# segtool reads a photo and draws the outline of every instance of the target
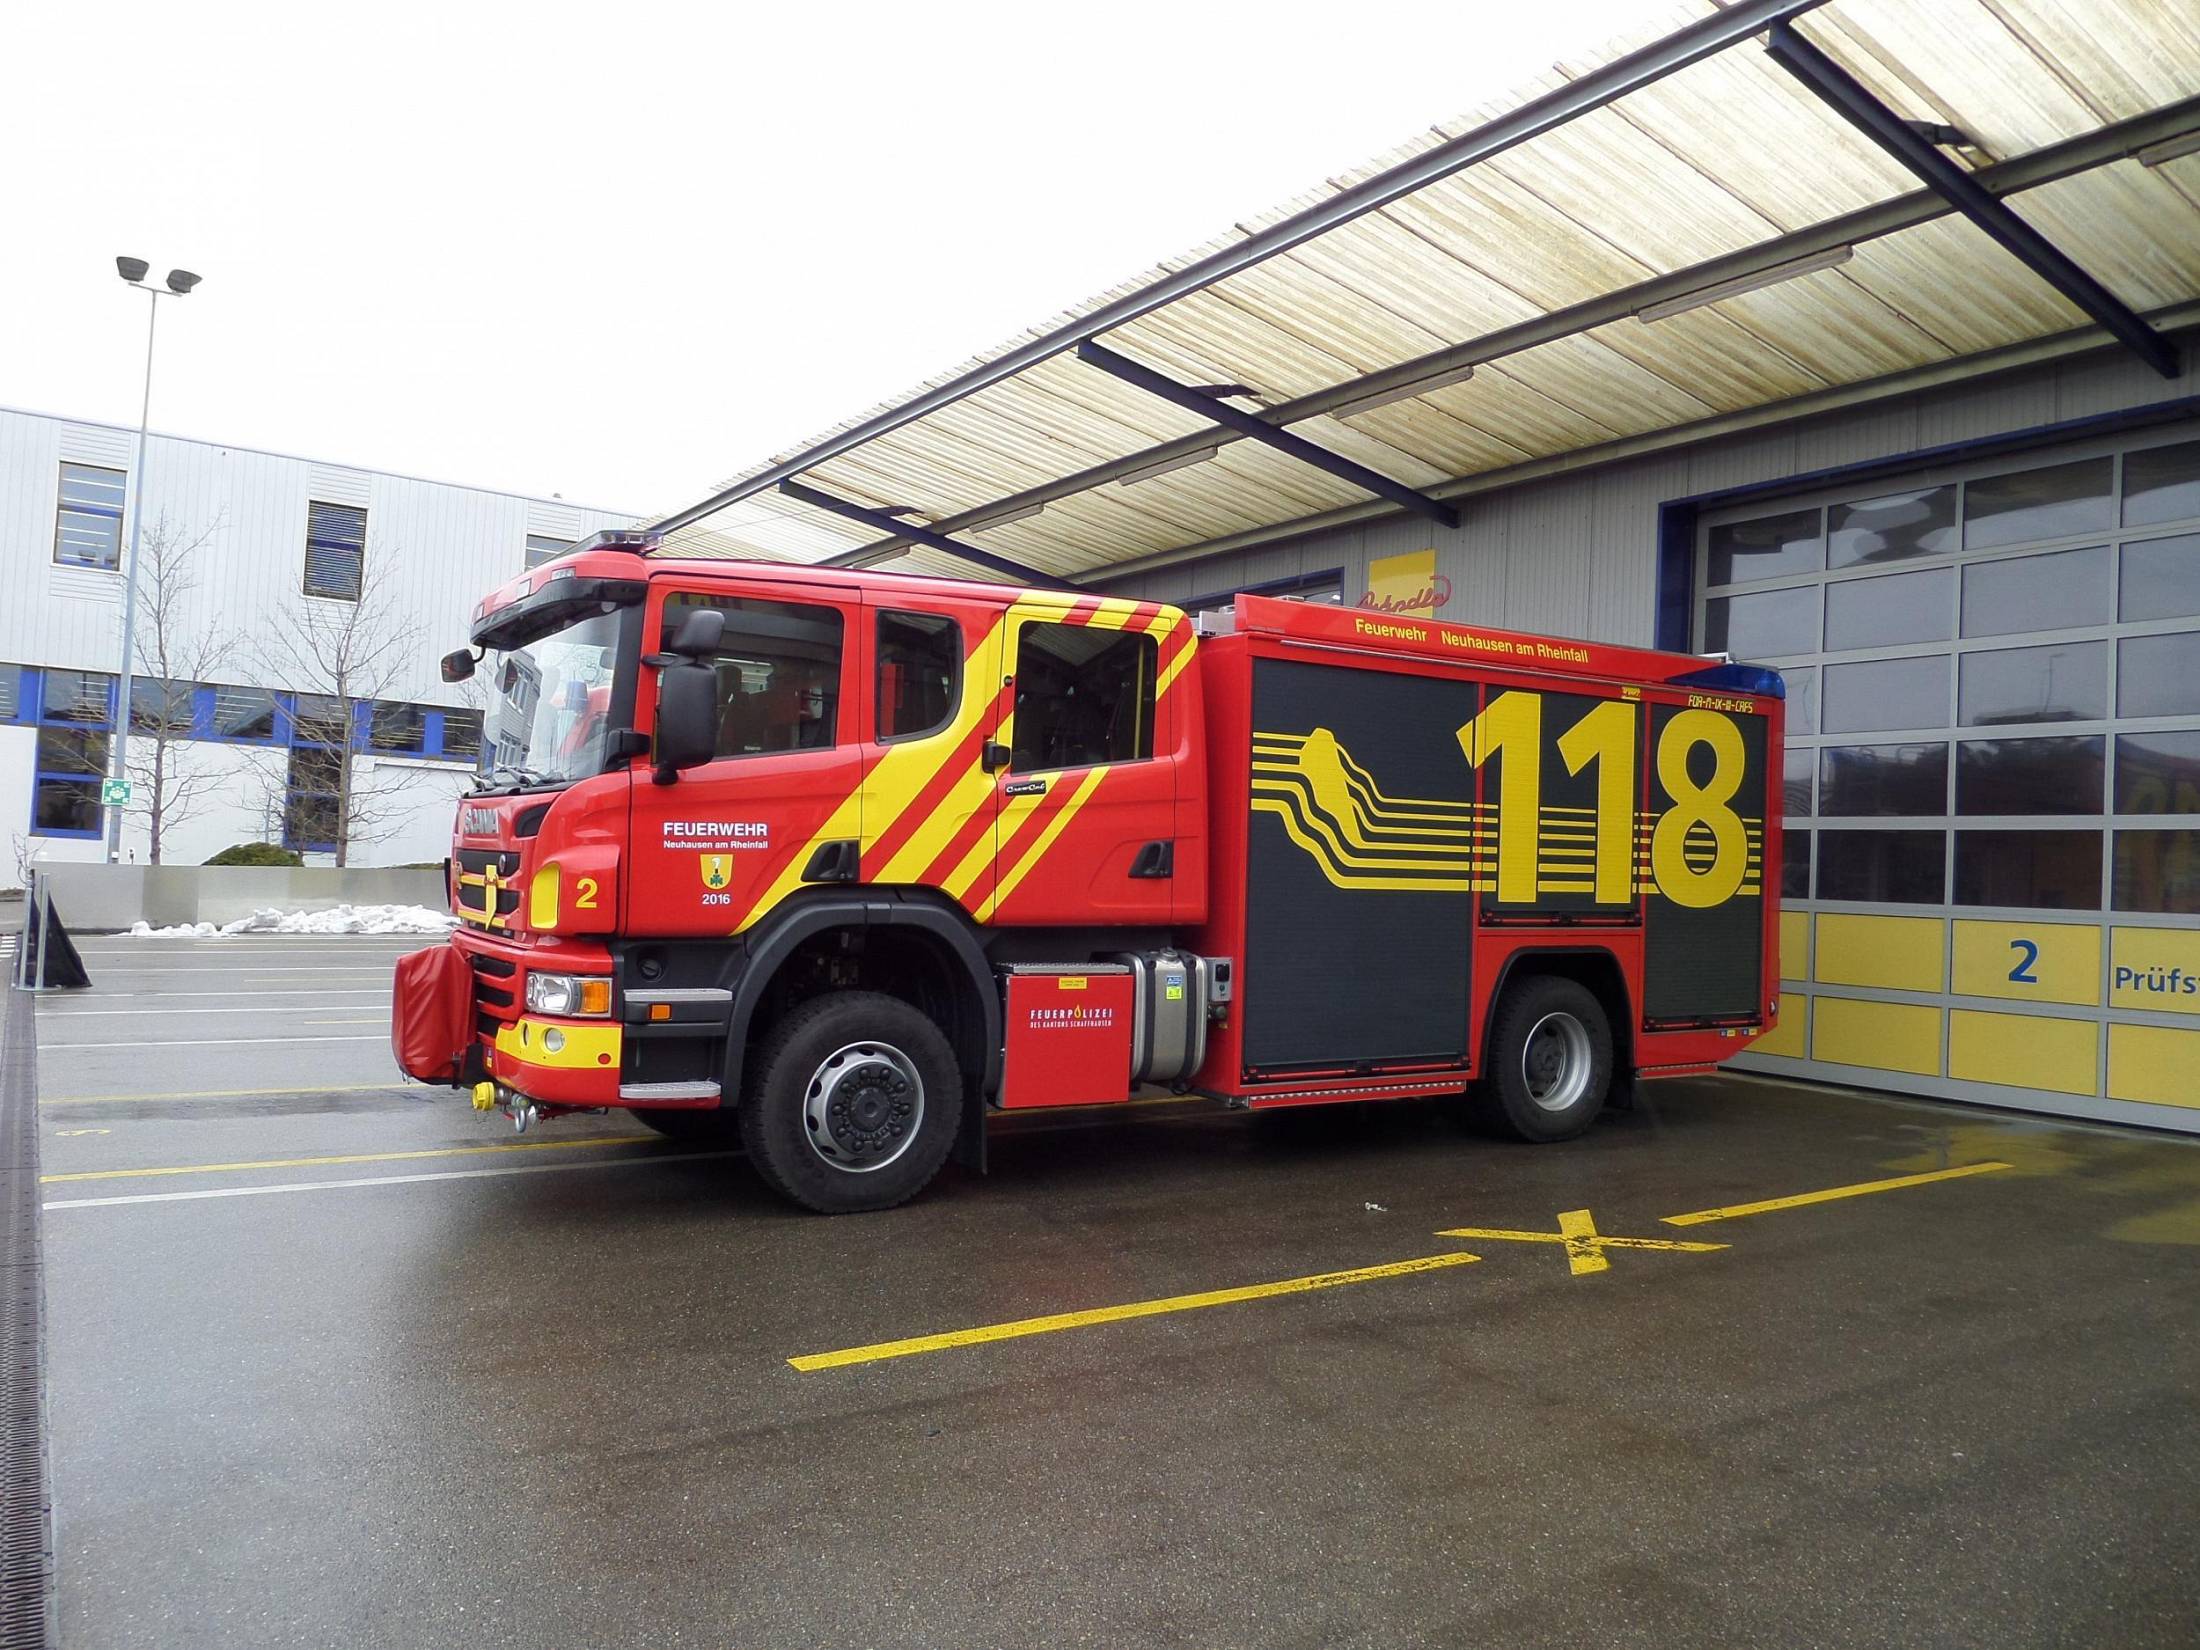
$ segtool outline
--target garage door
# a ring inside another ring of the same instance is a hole
[[[2200,1131],[2200,425],[2189,425],[1705,514],[1699,528],[1696,645],[1779,665],[1789,676],[1781,1028],[1737,1064],[1944,1097]]]

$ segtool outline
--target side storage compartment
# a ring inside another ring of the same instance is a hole
[[[1120,963],[1014,965],[1004,970],[1004,1061],[999,1104],[1004,1108],[1120,1103],[1128,1099],[1131,1081],[1134,1014],[1132,970]]]

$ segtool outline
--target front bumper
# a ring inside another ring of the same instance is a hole
[[[499,1085],[541,1102],[584,1107],[613,1106],[621,1104],[622,1029],[616,1022],[524,1015],[498,1026],[487,1060],[489,1076]]]

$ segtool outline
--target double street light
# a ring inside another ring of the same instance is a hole
[[[168,272],[164,291],[146,283],[150,265],[145,259],[118,256],[114,262],[122,280],[148,294],[150,305],[143,399],[130,513],[131,528],[124,577],[118,702],[113,724],[111,777],[120,787],[127,787],[126,756],[135,665],[134,643],[140,540],[145,497],[147,440],[155,329],[160,298],[186,296],[202,281],[199,275],[179,268]],[[117,802],[106,807],[106,860],[119,863],[123,807]]]

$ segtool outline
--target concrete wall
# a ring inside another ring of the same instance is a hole
[[[1453,594],[1436,617],[1634,645],[1654,641],[1658,505],[1669,501],[2200,394],[2200,368],[2188,334],[2185,372],[2166,382],[2120,349],[2107,350],[1480,493],[1458,500],[1462,525],[1454,532],[1415,516],[1370,522],[1159,568],[1105,584],[1108,593],[1177,602],[1300,574],[1341,569],[1347,605],[1367,589],[1369,560],[1432,547]]]
[[[163,866],[48,863],[39,867],[62,922],[76,932],[122,931],[141,919],[157,926],[203,921],[221,924],[270,908],[282,911],[320,911],[347,904],[400,904],[445,909],[445,890],[440,870]]]

